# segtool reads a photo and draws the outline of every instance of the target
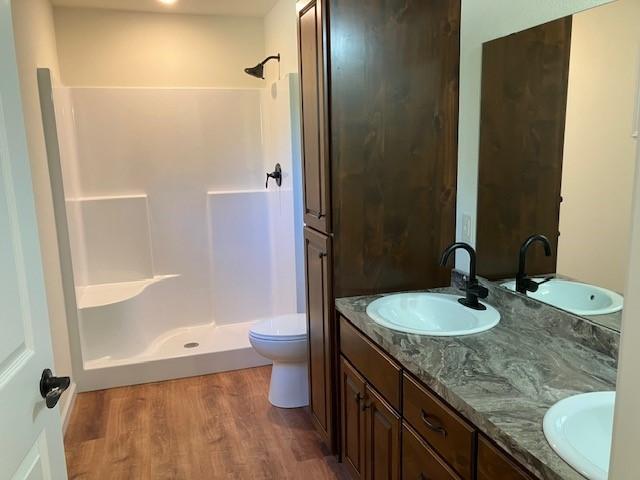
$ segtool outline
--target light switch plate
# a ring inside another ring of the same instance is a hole
[[[468,243],[472,243],[472,223],[473,223],[471,215],[467,214],[463,214],[462,219],[462,241]]]

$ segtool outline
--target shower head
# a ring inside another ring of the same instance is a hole
[[[253,67],[245,68],[244,71],[247,74],[255,77],[260,79],[264,79],[264,65],[270,60],[275,59],[280,61],[280,53],[275,56],[270,56],[255,66]]]

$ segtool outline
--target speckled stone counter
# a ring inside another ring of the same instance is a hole
[[[479,429],[542,479],[580,479],[584,478],[561,459],[547,443],[542,428],[543,415],[556,402],[577,393],[615,389],[619,337],[618,333],[513,294],[487,284],[491,293],[486,301],[501,312],[501,322],[489,331],[474,335],[455,337],[430,337],[393,331],[377,324],[365,314],[366,306],[378,296],[342,298],[336,301],[336,308],[359,329],[389,353],[407,370],[437,393]],[[453,288],[437,290],[442,293],[461,293]]]

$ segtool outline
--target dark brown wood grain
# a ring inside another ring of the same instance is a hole
[[[401,418],[371,386],[367,385],[364,409],[365,417],[365,479],[370,480],[385,479],[383,480],[399,480],[401,465]]]
[[[433,480],[462,480],[431,448],[411,427],[404,422],[402,436],[402,464],[403,480],[420,480],[424,479]],[[497,480],[501,477],[496,477],[492,480]]]
[[[403,415],[406,420],[433,448],[437,453],[447,461],[463,479],[470,480],[474,479],[474,457],[476,437],[476,429],[446,405],[434,394],[422,386],[406,374],[404,374],[403,383]]]
[[[399,411],[401,404],[401,385],[402,377],[401,370],[398,364],[359,331],[342,316],[340,322],[340,351],[366,379],[368,383],[375,387],[394,408]]]
[[[345,358],[341,356],[340,381],[340,396],[341,428],[342,432],[341,439],[342,443],[341,456],[342,461],[350,472],[353,479],[364,479],[365,470],[365,416],[362,408],[366,399],[366,387],[365,380]]]
[[[333,325],[333,298],[331,292],[331,238],[305,226],[304,232],[307,297],[307,314],[309,341],[308,349],[309,361],[310,409],[314,421],[317,425],[319,430],[325,437],[328,444],[333,450],[336,441],[335,406],[337,392],[334,388],[334,341],[335,329]]]
[[[478,274],[491,279],[509,278],[515,276],[518,266],[518,250],[523,241],[532,234],[545,234],[553,246],[553,255],[547,258],[539,245],[531,249],[527,263],[529,275],[555,273],[560,204],[562,167],[571,36],[571,16],[486,43],[483,48],[482,85],[477,226]]]
[[[270,366],[219,374],[79,394],[64,438],[69,479],[104,480],[197,480],[230,479],[294,480],[349,479],[348,473],[331,454],[313,427],[306,409],[281,409],[271,406],[268,401]]]
[[[509,457],[502,452],[484,437],[480,435],[478,445],[478,480],[493,480],[497,479],[506,480],[533,480],[533,477],[527,473]]]
[[[337,296],[344,296],[442,286],[449,283],[449,272],[438,265],[440,253],[454,240],[457,155],[460,1],[456,0],[433,1],[401,0],[331,0],[329,7],[329,66],[331,181],[334,242],[334,290]]]
[[[323,3],[319,0],[313,0],[300,10],[298,19],[299,65],[301,89],[302,135],[302,156],[304,183],[304,220],[306,224],[320,231],[328,233],[331,225],[331,215],[328,173],[329,165],[327,149],[326,126],[324,40]]]

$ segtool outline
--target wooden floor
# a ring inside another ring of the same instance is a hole
[[[105,479],[183,479],[187,480],[212,479],[348,479],[346,472],[329,453],[312,426],[307,412],[303,409],[284,410],[273,407],[268,403],[267,396],[270,366],[234,372],[79,394],[65,438],[66,455],[70,479],[100,480]]]

